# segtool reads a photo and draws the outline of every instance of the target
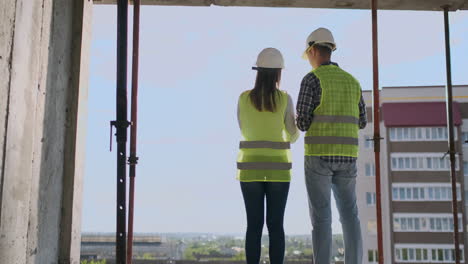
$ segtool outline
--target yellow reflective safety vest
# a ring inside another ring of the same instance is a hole
[[[240,142],[240,149],[237,161],[237,179],[244,182],[257,181],[262,181],[289,182],[291,177],[291,169],[292,165],[291,161],[290,144],[284,121],[286,109],[288,101],[288,96],[286,92],[278,90],[276,101],[276,112],[270,112],[266,111],[260,112],[255,108],[250,99],[250,90],[241,94],[239,100],[239,117],[241,124],[241,132],[244,140]]]
[[[323,65],[312,71],[320,81],[321,91],[321,101],[318,107],[314,110],[312,123],[306,134],[305,141],[305,155],[310,156],[341,156],[358,157],[359,111],[359,103],[361,96],[361,89],[358,81],[351,75],[335,65]]]

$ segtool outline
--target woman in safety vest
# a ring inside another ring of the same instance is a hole
[[[245,248],[247,264],[259,264],[261,252],[261,241],[265,212],[264,205],[266,196],[266,222],[269,234],[269,255],[271,264],[283,264],[285,249],[285,238],[283,224],[284,213],[287,200],[292,165],[291,161],[290,142],[295,142],[299,135],[295,122],[294,106],[291,98],[286,92],[279,90],[281,71],[284,67],[284,61],[280,52],[273,48],[267,48],[259,53],[256,64],[257,75],[254,89],[243,92],[240,96],[238,104],[238,119],[243,139],[240,143],[240,150],[237,162],[238,171],[237,178],[240,182],[247,215],[247,227]]]

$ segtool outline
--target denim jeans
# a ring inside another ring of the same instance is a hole
[[[331,226],[332,221],[331,214],[331,191],[332,189],[340,216],[340,221],[342,225],[345,248],[345,264],[361,264],[363,251],[362,244],[362,237],[356,201],[356,179],[357,173],[356,162],[348,163],[335,163],[324,161],[320,157],[312,156],[305,156],[305,179],[308,196],[310,215],[313,227],[312,236],[314,259],[314,264],[330,264],[331,260],[332,233]]]
[[[263,228],[265,219],[264,214],[265,197],[266,199],[266,221],[269,237],[269,255],[271,264],[283,264],[285,252],[285,237],[283,225],[284,214],[289,190],[290,182],[241,182],[241,188],[244,199],[247,217],[247,226],[245,247],[247,264],[259,264],[261,253],[261,241]]]

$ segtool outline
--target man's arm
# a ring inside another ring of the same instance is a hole
[[[298,129],[295,123],[295,119],[294,108],[293,102],[291,96],[288,94],[287,106],[285,114],[285,118],[284,120],[286,131],[289,136],[289,139],[291,143],[297,142],[296,141],[300,134]]]
[[[296,123],[300,131],[307,131],[312,123],[313,117],[313,112],[320,103],[321,90],[320,89],[320,82],[318,78],[313,73],[309,73],[302,79],[300,90],[296,107],[297,113]]]
[[[365,102],[362,95],[362,90],[361,92],[361,96],[359,104],[359,127],[360,129],[364,129],[366,127],[367,123],[367,114]]]

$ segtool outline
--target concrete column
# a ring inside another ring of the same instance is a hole
[[[87,108],[88,63],[90,39],[92,1],[62,0],[58,1],[48,0],[33,1],[27,0],[8,0],[0,2],[0,263],[79,263],[82,182]]]
[[[82,193],[84,169],[87,116],[87,112],[89,69],[89,59],[91,42],[92,16],[92,1],[88,0],[83,1],[67,0],[67,5],[74,5],[71,33],[72,64],[70,69],[66,73],[71,77],[70,89],[67,96],[66,111],[68,115],[66,122],[67,131],[65,131],[64,182],[63,181],[61,232],[60,239],[61,243],[59,259],[61,263],[80,263],[81,229]]]

